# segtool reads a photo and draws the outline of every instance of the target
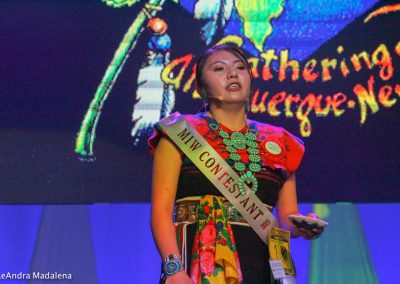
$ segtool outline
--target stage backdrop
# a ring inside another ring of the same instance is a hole
[[[194,113],[203,105],[195,90],[193,69],[197,58],[206,48],[220,42],[234,42],[244,49],[253,68],[255,83],[251,101],[250,118],[283,127],[303,139],[306,149],[304,160],[297,175],[299,198],[301,202],[373,202],[400,201],[400,150],[399,120],[400,88],[400,2],[370,0],[338,1],[273,0],[265,1],[237,0],[217,1],[197,0],[165,0],[4,1],[0,3],[0,182],[0,203],[82,203],[148,201],[151,187],[151,162],[146,143],[155,122],[173,112]]]

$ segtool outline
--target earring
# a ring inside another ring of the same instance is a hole
[[[208,110],[209,102],[208,104],[208,99],[205,92],[203,91],[202,91],[203,107],[204,111],[207,111]]]
[[[246,114],[248,114],[250,110],[251,107],[250,100],[251,99],[247,98],[245,106],[245,110]]]

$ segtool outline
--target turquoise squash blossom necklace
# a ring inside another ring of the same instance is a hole
[[[226,151],[229,152],[229,159],[233,161],[233,168],[240,173],[240,177],[238,181],[238,188],[241,195],[245,195],[244,184],[246,184],[255,194],[258,189],[258,181],[255,176],[255,173],[261,172],[261,159],[258,147],[257,139],[258,131],[249,127],[246,119],[247,132],[244,133],[237,131],[230,134],[222,129],[220,125],[211,112],[210,113],[214,121],[209,124],[211,129],[215,131],[219,131],[219,135],[222,139],[222,143],[226,146]],[[249,158],[248,170],[246,170],[246,165],[237,151],[245,149],[246,148]]]

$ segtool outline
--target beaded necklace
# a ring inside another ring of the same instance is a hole
[[[211,129],[218,132],[219,136],[223,139],[222,142],[226,147],[226,151],[230,153],[229,158],[234,163],[233,168],[240,173],[240,177],[238,181],[238,188],[241,195],[246,194],[243,186],[244,182],[255,194],[258,189],[258,182],[254,174],[261,171],[261,159],[259,153],[257,139],[258,131],[249,127],[246,119],[247,132],[244,134],[238,131],[234,132],[230,134],[222,129],[220,125],[211,112],[210,113],[214,121],[209,124]],[[246,148],[249,158],[248,170],[246,172],[246,166],[241,157],[237,152],[237,150],[241,150]]]

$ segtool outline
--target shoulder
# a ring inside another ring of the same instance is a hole
[[[265,149],[266,156],[274,160],[279,160],[283,163],[285,168],[291,172],[296,171],[299,166],[304,154],[304,144],[302,140],[285,129],[281,127],[274,126],[269,124],[262,123],[255,121],[250,121],[250,124],[258,130],[258,136],[261,141],[261,145],[262,149]]]
[[[157,123],[159,127],[159,122],[165,121],[170,125],[182,120],[183,118],[188,123],[197,129],[197,130],[205,128],[208,128],[208,122],[206,117],[204,113],[188,114],[181,114],[178,112],[176,112],[172,114],[161,120]]]
[[[286,140],[292,140],[297,143],[303,146],[304,146],[304,144],[303,140],[281,127],[275,126],[269,124],[258,122],[253,120],[249,120],[250,124],[254,126],[257,130],[259,134],[259,136],[262,140],[270,138],[274,138]]]
[[[150,153],[153,154],[158,144],[160,139],[163,137],[169,138],[165,131],[164,132],[163,125],[168,125],[170,126],[181,121],[184,119],[191,125],[199,131],[201,131],[207,128],[208,124],[206,119],[204,119],[204,113],[190,114],[182,114],[178,112],[175,112],[165,117],[156,123],[154,125],[153,129],[153,133],[148,140],[148,144],[150,149]]]
[[[204,119],[203,113],[197,113],[195,114],[183,114],[182,117],[183,117],[189,122],[197,123],[202,120]]]
[[[168,122],[168,124],[172,124],[176,121],[177,121],[183,118],[184,119],[189,122],[191,122],[195,123],[199,121],[204,120],[204,113],[190,114],[182,114],[178,112],[175,112],[157,122],[156,124],[158,124],[161,122]]]

